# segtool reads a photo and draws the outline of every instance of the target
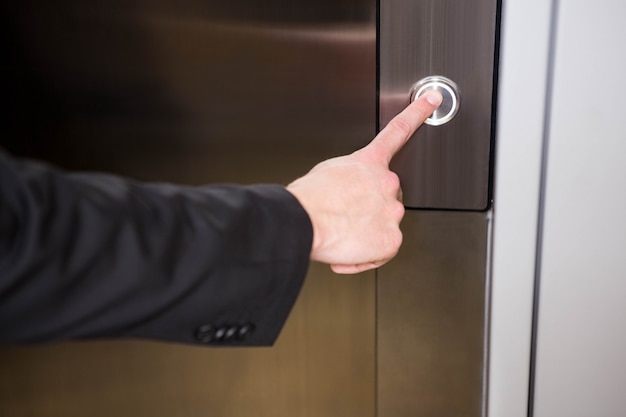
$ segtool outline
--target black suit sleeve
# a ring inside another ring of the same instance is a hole
[[[167,185],[146,185],[107,175],[68,174],[38,163],[14,161],[0,151],[0,341],[13,343],[83,338],[120,337],[141,337],[187,343],[269,345],[275,341],[298,294],[308,267],[312,238],[312,227],[306,212],[291,194],[279,185],[186,187]]]

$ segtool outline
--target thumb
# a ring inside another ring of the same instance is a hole
[[[382,161],[388,165],[393,157],[407,142],[428,117],[439,107],[442,101],[441,93],[435,90],[430,90],[419,97],[391,120],[367,146],[361,149],[376,160]]]

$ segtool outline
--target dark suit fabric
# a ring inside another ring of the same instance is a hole
[[[294,197],[280,185],[183,187],[164,184],[147,185],[108,175],[66,173],[36,162],[16,161],[0,151],[0,341],[12,343],[84,338],[139,337],[186,343],[260,345],[270,345],[275,341],[298,294],[307,271],[312,240],[312,228],[308,215]]]

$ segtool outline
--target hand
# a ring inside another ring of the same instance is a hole
[[[402,235],[399,225],[404,215],[399,177],[389,169],[389,162],[421,125],[442,102],[440,93],[432,91],[421,96],[400,113],[365,147],[349,155],[329,159],[315,166],[309,173],[290,184],[287,188],[300,202],[309,215],[313,226],[312,260],[330,264],[335,273],[357,273],[383,265],[395,256],[402,242]]]

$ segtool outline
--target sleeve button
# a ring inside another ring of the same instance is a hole
[[[225,340],[229,341],[235,339],[240,329],[240,327],[238,326],[230,326],[226,331],[225,336]]]
[[[209,343],[215,340],[216,333],[214,328],[210,325],[203,325],[198,327],[196,331],[195,336],[196,340],[202,343]]]
[[[243,340],[250,334],[254,331],[254,325],[250,324],[251,323],[248,323],[241,325],[238,330],[238,339]]]
[[[221,327],[215,330],[214,339],[217,341],[223,341],[225,337],[227,331],[225,327]]]

